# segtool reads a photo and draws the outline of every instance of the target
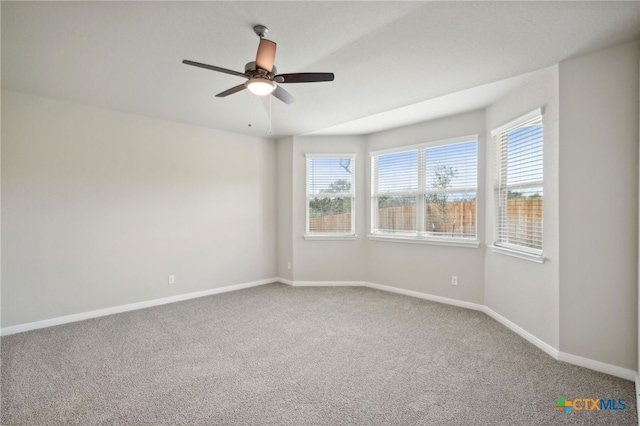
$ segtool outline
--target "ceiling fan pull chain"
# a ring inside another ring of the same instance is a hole
[[[272,97],[269,97],[269,133],[270,135],[273,133],[272,114]]]
[[[252,94],[248,93],[247,100],[247,111],[249,111],[249,120],[248,127],[252,127],[252,112],[251,95]]]

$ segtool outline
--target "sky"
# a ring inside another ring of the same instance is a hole
[[[425,154],[426,172],[424,178],[425,190],[437,188],[436,172],[444,167],[453,171],[454,175],[449,185],[451,189],[472,188],[477,186],[477,141],[469,141],[460,143],[443,145],[421,149]],[[418,150],[406,151],[378,156],[378,192],[414,191],[418,189]]]
[[[433,189],[443,189],[438,185],[437,173],[447,170],[453,171],[453,176],[447,187],[453,192],[468,192],[477,187],[478,162],[477,157],[477,140],[469,141],[381,155],[377,156],[378,174],[378,193],[418,191],[418,172],[419,150],[424,152],[426,171],[423,177],[426,193]],[[543,165],[542,138],[543,129],[540,123],[526,127],[515,129],[507,134],[506,153],[506,163],[509,167],[507,178],[507,185],[520,185],[542,180]],[[349,158],[320,157],[308,159],[309,185],[309,194],[314,195],[328,192],[332,183],[338,180],[351,182],[351,174],[355,168],[355,161]],[[539,192],[541,188],[536,188],[533,192]]]

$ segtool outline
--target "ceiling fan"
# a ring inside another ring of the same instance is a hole
[[[287,83],[301,83],[334,81],[334,73],[301,73],[277,74],[277,70],[274,64],[276,52],[276,43],[264,38],[269,29],[262,25],[256,25],[253,29],[260,39],[255,61],[250,62],[246,64],[244,73],[188,60],[181,61],[185,64],[246,78],[246,82],[217,94],[216,97],[224,97],[246,89],[257,95],[262,96],[270,94],[287,104],[295,103],[295,98],[278,84]]]

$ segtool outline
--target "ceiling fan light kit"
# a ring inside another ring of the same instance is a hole
[[[276,88],[276,84],[268,79],[260,77],[254,77],[246,82],[245,85],[250,92],[258,96],[263,96],[271,94]]]
[[[238,92],[247,88],[251,93],[261,96],[272,95],[283,102],[289,104],[295,102],[295,97],[277,84],[288,83],[300,83],[334,81],[334,73],[303,73],[277,74],[277,70],[274,64],[277,44],[264,38],[269,29],[263,25],[257,25],[252,29],[260,39],[255,61],[246,64],[244,73],[188,60],[181,61],[185,64],[245,78],[248,79],[245,83],[231,88],[217,94],[216,97],[225,97]]]

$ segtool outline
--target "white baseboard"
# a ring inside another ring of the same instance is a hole
[[[558,359],[559,351],[555,348],[535,336],[501,315],[486,306],[483,306],[483,311],[488,315],[506,327],[522,337],[555,359]]]
[[[637,375],[636,371],[631,370],[594,360],[563,352],[559,352],[558,360],[561,361],[600,372],[632,381],[635,381]]]
[[[384,291],[408,296],[441,303],[469,309],[483,311],[485,306],[479,304],[429,294],[390,286],[372,283],[364,283],[367,287]]]
[[[456,306],[483,312],[520,336],[547,354],[555,359],[632,381],[636,380],[636,372],[631,370],[605,363],[561,352],[555,348],[506,318],[484,305],[444,297],[375,283],[360,281],[295,281],[278,278],[279,281],[292,286],[362,286],[384,291]]]
[[[0,336],[2,336],[84,320],[119,313],[171,303],[227,292],[278,282],[292,286],[316,287],[343,286],[360,286],[422,299],[483,312],[522,337],[555,359],[628,380],[635,381],[637,394],[640,400],[640,385],[636,371],[562,352],[548,344],[501,315],[484,305],[419,292],[365,281],[296,281],[277,277],[262,280],[220,287],[206,290],[124,305],[23,324],[7,327],[0,329]]]
[[[292,286],[298,287],[352,287],[367,286],[367,283],[358,281],[292,281]]]
[[[636,404],[638,420],[638,424],[640,425],[640,376],[636,375],[635,381],[636,399]]]
[[[0,329],[0,336],[4,336],[17,333],[59,325],[94,318],[135,310],[177,302],[221,293],[239,290],[275,282],[277,278],[268,279],[226,286],[195,292],[183,294],[124,305],[64,316],[7,327]]]
[[[276,281],[287,285],[292,286],[294,285],[292,280],[287,279],[280,277],[276,277],[275,279]]]
[[[480,311],[485,313],[555,359],[586,368],[632,381],[636,380],[636,371],[597,361],[561,352],[555,348],[519,326],[486,306],[469,302],[462,301],[429,294],[372,283],[362,283],[361,285],[376,289],[432,301]]]
[[[439,296],[419,292],[385,285],[362,281],[293,281],[280,278],[276,278],[281,282],[291,286],[312,287],[335,287],[340,286],[361,287],[365,287],[427,300],[475,310],[483,310],[485,306],[477,304]]]

